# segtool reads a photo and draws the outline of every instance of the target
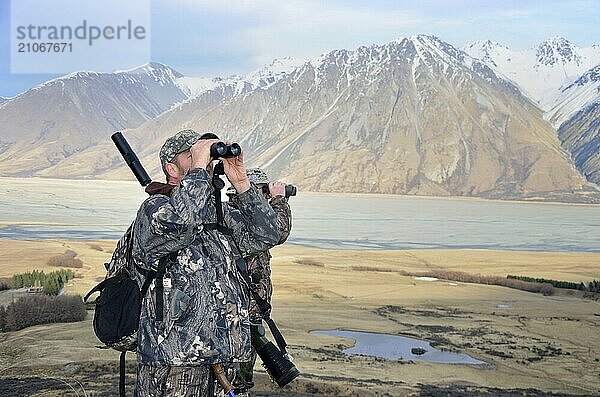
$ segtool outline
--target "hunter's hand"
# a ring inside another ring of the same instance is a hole
[[[211,145],[215,143],[221,141],[217,139],[199,139],[190,149],[192,157],[192,169],[201,168],[206,170],[208,165],[211,161],[210,149]]]
[[[247,176],[246,171],[243,160],[243,149],[239,156],[230,158],[219,158],[222,160],[224,168],[224,172],[227,177],[235,189],[238,194],[243,193],[250,189],[250,183]]]
[[[273,182],[269,183],[269,191],[272,197],[279,196],[285,196],[285,183],[281,182]]]

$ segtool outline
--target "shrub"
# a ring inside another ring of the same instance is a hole
[[[589,282],[587,289],[583,282],[578,283],[566,281],[549,279],[541,278],[535,278],[526,276],[508,275],[507,278],[510,279],[520,280],[528,282],[535,282],[539,283],[550,284],[556,288],[569,289],[591,292],[600,292],[600,282],[594,280]]]
[[[79,259],[76,259],[77,253],[71,250],[67,250],[62,255],[58,255],[50,258],[47,262],[48,266],[63,267],[76,268],[80,268],[83,266],[83,262]]]
[[[81,321],[85,319],[86,311],[85,305],[80,296],[66,296],[68,295],[56,296],[32,295],[24,297],[9,305],[6,309],[0,307],[0,326],[2,331],[13,331],[36,325],[52,323]]]
[[[468,283],[473,283],[491,285],[498,285],[530,292],[539,293],[546,295],[553,295],[555,291],[553,286],[548,283],[532,282],[520,280],[513,278],[507,278],[496,276],[488,276],[477,274],[472,274],[456,271],[431,271],[426,273],[412,274],[415,276],[436,277],[435,278]]]
[[[92,249],[102,252],[104,251],[102,247],[99,244],[91,243],[90,242],[89,247]]]
[[[12,278],[0,278],[0,291],[5,290],[12,289],[13,287]]]
[[[557,280],[541,278],[536,278],[525,276],[508,275],[507,278],[510,279],[515,279],[524,281],[529,282],[546,283],[551,285],[557,288],[570,289],[576,289],[574,290],[580,289],[580,283]]]
[[[320,267],[324,267],[324,265],[322,262],[312,259],[297,259],[293,262],[302,265],[313,266]]]

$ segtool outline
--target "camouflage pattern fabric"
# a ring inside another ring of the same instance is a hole
[[[208,173],[203,168],[191,171],[171,193],[170,197],[159,194],[151,196],[142,204],[135,221],[133,248],[133,258],[140,267],[156,270],[159,258],[177,251],[177,260],[169,263],[164,282],[163,322],[155,321],[156,289],[153,282],[142,306],[137,349],[139,364],[155,366],[186,366],[247,361],[251,356],[248,298],[240,283],[232,248],[227,237],[206,225],[216,223],[216,212]],[[233,237],[244,257],[269,249],[278,242],[280,236],[274,211],[257,189],[253,187],[248,191],[238,195],[239,209],[223,206],[225,225],[233,230]]]
[[[110,278],[115,276],[118,272],[123,271],[127,271],[131,275],[131,271],[135,269],[130,268],[130,264],[131,264],[128,260],[129,254],[128,252],[130,247],[131,241],[131,235],[133,227],[133,224],[129,226],[126,232],[117,243],[112,255],[111,259],[108,263],[104,264],[107,269],[107,273],[106,278]]]
[[[161,366],[155,367],[140,364],[138,368],[135,392],[135,397],[200,397],[213,396],[215,392],[213,378],[211,372],[210,366],[204,365],[184,367],[170,366]]]
[[[159,158],[164,172],[165,170],[164,165],[173,161],[177,154],[189,149],[195,143],[200,139],[201,135],[191,129],[186,129],[179,132],[165,141],[159,152]]]
[[[266,172],[259,168],[251,168],[246,170],[246,173],[251,183],[258,184],[267,184],[269,183],[269,179],[266,173]]]
[[[239,371],[236,372],[235,379],[233,383],[237,389],[248,391],[254,387],[253,375],[255,363],[256,363],[257,355],[256,351],[252,348],[252,356],[250,361],[240,363]],[[238,396],[242,394],[235,394]]]

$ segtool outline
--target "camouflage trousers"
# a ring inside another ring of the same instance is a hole
[[[160,366],[156,367],[139,364],[137,374],[135,397],[201,397],[224,396],[223,390],[217,385],[209,365],[187,366]],[[233,379],[236,371],[231,367],[226,369],[227,379]]]
[[[254,366],[257,358],[257,354],[254,348],[252,348],[252,357],[250,361],[240,363],[240,367],[239,371],[237,371],[234,382],[234,387],[237,389],[249,391],[254,385],[253,376]]]

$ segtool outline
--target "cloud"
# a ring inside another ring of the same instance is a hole
[[[518,9],[512,9],[510,10],[500,10],[496,12],[493,13],[492,16],[506,18],[518,18],[529,17],[535,15],[535,12],[531,11],[532,10]]]
[[[397,38],[422,33],[435,35],[454,45],[460,46],[474,40],[494,39],[515,48],[529,48],[537,40],[555,35],[557,31],[575,41],[582,36],[589,42],[590,20],[597,18],[600,3],[587,0],[551,0],[524,2],[520,0],[508,0],[501,2],[490,0],[421,0],[417,2],[405,0],[229,0],[225,1],[203,0],[152,0],[153,8],[159,9],[154,16],[153,26],[160,27],[154,36],[153,54],[160,54],[165,61],[180,64],[190,73],[200,71],[205,74],[230,72],[241,73],[255,69],[277,58],[292,56],[301,60],[316,57],[322,53],[335,49],[354,49],[361,45],[382,44]],[[167,18],[175,23],[166,24]]]
[[[186,7],[190,12],[226,15],[234,17],[241,24],[222,28],[226,29],[240,30],[235,34],[225,34],[219,39],[221,44],[233,52],[237,50],[252,53],[256,67],[279,57],[288,56],[304,59],[316,56],[323,52],[336,48],[353,48],[363,44],[388,42],[396,37],[406,35],[406,29],[413,30],[425,22],[424,18],[413,12],[400,9],[389,9],[371,4],[365,5],[345,3],[337,4],[311,0],[290,0],[282,1],[264,0],[219,2],[204,0],[176,0],[171,3],[173,7]]]

